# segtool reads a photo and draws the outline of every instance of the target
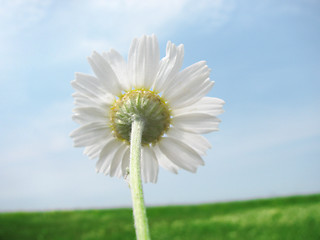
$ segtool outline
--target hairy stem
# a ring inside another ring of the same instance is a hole
[[[136,119],[132,124],[131,132],[130,151],[130,183],[133,205],[133,212],[135,225],[136,235],[138,240],[150,240],[150,236],[149,232],[148,223],[144,201],[142,185],[141,176],[141,141],[144,123],[141,119]]]

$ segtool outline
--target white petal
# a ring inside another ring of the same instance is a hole
[[[73,111],[74,112],[73,119],[74,120],[79,123],[82,124],[84,124],[92,122],[103,122],[107,124],[109,122],[108,115],[109,117],[109,113],[108,110],[100,108],[94,107],[81,107],[79,108],[74,108]]]
[[[105,145],[111,138],[106,139],[105,141],[105,139],[97,143],[96,143],[93,145],[85,147],[84,151],[82,152],[86,155],[91,159],[93,159],[98,158],[102,149]]]
[[[131,46],[129,53],[128,60],[128,76],[134,84],[134,88],[144,88],[149,89],[153,85],[155,78],[156,74],[158,70],[160,58],[158,42],[156,36],[152,35],[153,36],[144,36],[139,39],[134,39]]]
[[[96,98],[98,97],[95,91],[93,89],[92,91],[90,87],[83,85],[85,84],[80,84],[78,81],[75,80],[71,81],[71,85],[73,88],[75,90],[86,96]]]
[[[188,106],[198,101],[202,98],[210,91],[214,84],[214,82],[210,81],[209,77],[208,79],[196,86],[190,86],[189,85],[188,90],[182,91],[182,89],[177,89],[177,92],[169,98],[165,98],[170,102],[170,106],[174,108],[179,108]]]
[[[93,97],[102,97],[108,93],[103,87],[100,82],[96,77],[87,74],[79,73],[75,73],[75,80],[71,82],[72,87],[76,90],[88,96]]]
[[[177,87],[180,89],[186,85],[198,80],[200,75],[201,77],[202,75],[206,76],[202,81],[208,78],[209,76],[210,70],[207,66],[205,61],[201,61],[196,63],[195,63],[188,67],[183,70],[176,75],[174,80],[170,88],[168,88],[162,93],[164,94],[168,97],[169,97],[177,91],[175,87]]]
[[[116,51],[116,50],[112,49],[108,52],[105,52],[102,54],[103,56],[108,62],[112,68],[118,79],[122,87],[122,90],[127,90],[125,91],[131,90],[132,87],[131,84],[128,79],[127,68],[127,64],[123,57]]]
[[[148,182],[156,183],[157,182],[158,172],[158,162],[154,152],[149,146],[145,146],[142,148],[141,169],[141,173],[145,183]]]
[[[206,97],[204,97],[197,102],[189,106],[173,110],[173,115],[177,115],[182,114],[187,112],[192,113],[203,113],[208,114],[214,116],[216,116],[224,112],[223,107],[225,103],[224,101],[218,98]]]
[[[121,145],[118,139],[112,138],[111,140],[107,142],[107,143],[100,152],[99,159],[96,164],[96,171],[99,172],[103,172],[106,174],[108,173],[111,166],[111,163],[116,153],[121,146]]]
[[[179,141],[183,142],[193,149],[194,150],[200,155],[205,155],[207,150],[211,148],[211,145],[208,140],[204,137],[198,134],[195,134],[176,129],[177,128],[171,127],[167,133],[167,136],[174,138]]]
[[[121,142],[121,146],[115,154],[114,158],[111,164],[110,171],[110,176],[112,177],[114,176],[121,177],[121,166],[122,160],[126,151],[128,147],[129,146]]]
[[[98,107],[106,109],[108,109],[115,99],[112,95],[104,95],[104,96],[100,98],[96,97],[91,97],[82,93],[78,92],[76,92],[72,94],[72,97],[75,99],[74,104],[79,107]]]
[[[82,126],[71,133],[69,136],[73,138],[75,147],[83,147],[92,145],[101,141],[102,140],[107,139],[111,137],[111,133],[110,128],[104,123],[94,122]]]
[[[197,63],[190,66],[179,73],[177,75],[172,85],[165,91],[163,93],[164,98],[169,102],[172,107],[176,108],[189,105],[194,103],[201,99],[205,94],[209,92],[213,85],[209,78],[210,70],[207,66],[205,60]]]
[[[184,48],[182,44],[177,47],[172,43],[169,41],[167,44],[166,52],[166,56],[160,61],[159,70],[154,84],[153,89],[159,92],[165,91],[172,86],[172,84],[175,79],[175,77],[181,68],[182,66],[184,55]]]
[[[96,98],[91,98],[79,92],[76,92],[72,94],[72,96],[74,99],[74,103],[76,106],[83,107],[91,106],[93,107],[97,106],[99,101],[98,102]]]
[[[208,94],[211,89],[214,85],[214,81],[210,81],[209,77],[199,88],[199,91],[193,91],[193,94],[189,94],[189,96],[185,95],[185,99],[181,99],[181,101],[180,102],[175,104],[175,105],[177,108],[182,107],[184,107],[192,104],[198,101],[206,95]],[[195,90],[194,88],[193,90]]]
[[[197,166],[200,165],[204,165],[204,163],[200,155],[191,148],[189,147],[185,144],[173,138],[167,137],[161,140],[159,144],[159,147],[164,154],[175,164],[181,168],[191,172],[196,172]]]
[[[121,94],[121,90],[122,90],[118,79],[110,65],[103,57],[96,52],[93,52],[92,56],[88,58],[89,63],[91,66],[96,76],[97,76],[101,83],[108,92],[116,96],[120,94]]]
[[[160,166],[165,169],[171,172],[176,174],[178,173],[179,167],[176,165],[163,154],[158,145],[155,145],[153,148],[155,154]]]
[[[127,175],[130,168],[130,148],[128,147],[124,154],[121,165],[122,176],[125,178],[128,177]]]
[[[172,125],[177,128],[188,132],[200,134],[207,133],[218,130],[218,126],[221,121],[217,118],[213,116],[207,114],[199,113],[185,113],[183,114],[177,115],[172,118]]]

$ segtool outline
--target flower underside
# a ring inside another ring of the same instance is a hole
[[[171,117],[169,108],[166,102],[159,95],[152,91],[143,89],[139,90],[135,89],[127,92],[121,96],[114,103],[111,109],[111,126],[117,138],[130,144],[130,138],[132,122],[136,119],[141,119],[144,123],[144,127],[142,135],[142,145],[154,144],[161,139],[161,138],[169,128]]]

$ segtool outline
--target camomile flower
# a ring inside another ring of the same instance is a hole
[[[88,59],[95,76],[81,73],[76,73],[72,86],[76,91],[73,95],[75,102],[73,118],[81,126],[70,134],[76,147],[84,147],[84,154],[93,159],[98,159],[95,170],[111,176],[125,177],[129,174],[130,136],[132,123],[137,116],[145,122],[142,135],[141,166],[142,179],[146,182],[157,182],[159,165],[176,174],[180,168],[195,173],[198,166],[204,164],[202,157],[211,146],[207,139],[201,135],[218,130],[218,125],[220,121],[216,116],[222,113],[224,101],[220,99],[205,96],[215,83],[209,79],[210,70],[205,61],[201,61],[181,70],[184,56],[184,48],[182,44],[177,46],[169,41],[166,48],[166,56],[160,59],[159,47],[156,36],[152,35],[133,40],[129,52],[127,62],[115,49],[101,54],[94,52]]]

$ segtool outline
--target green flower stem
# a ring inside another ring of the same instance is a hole
[[[136,235],[138,240],[150,240],[150,237],[148,223],[144,201],[142,186],[141,175],[141,141],[144,123],[141,119],[137,119],[133,121],[131,130],[130,153],[130,186],[132,195],[133,207],[133,212],[135,224]]]

